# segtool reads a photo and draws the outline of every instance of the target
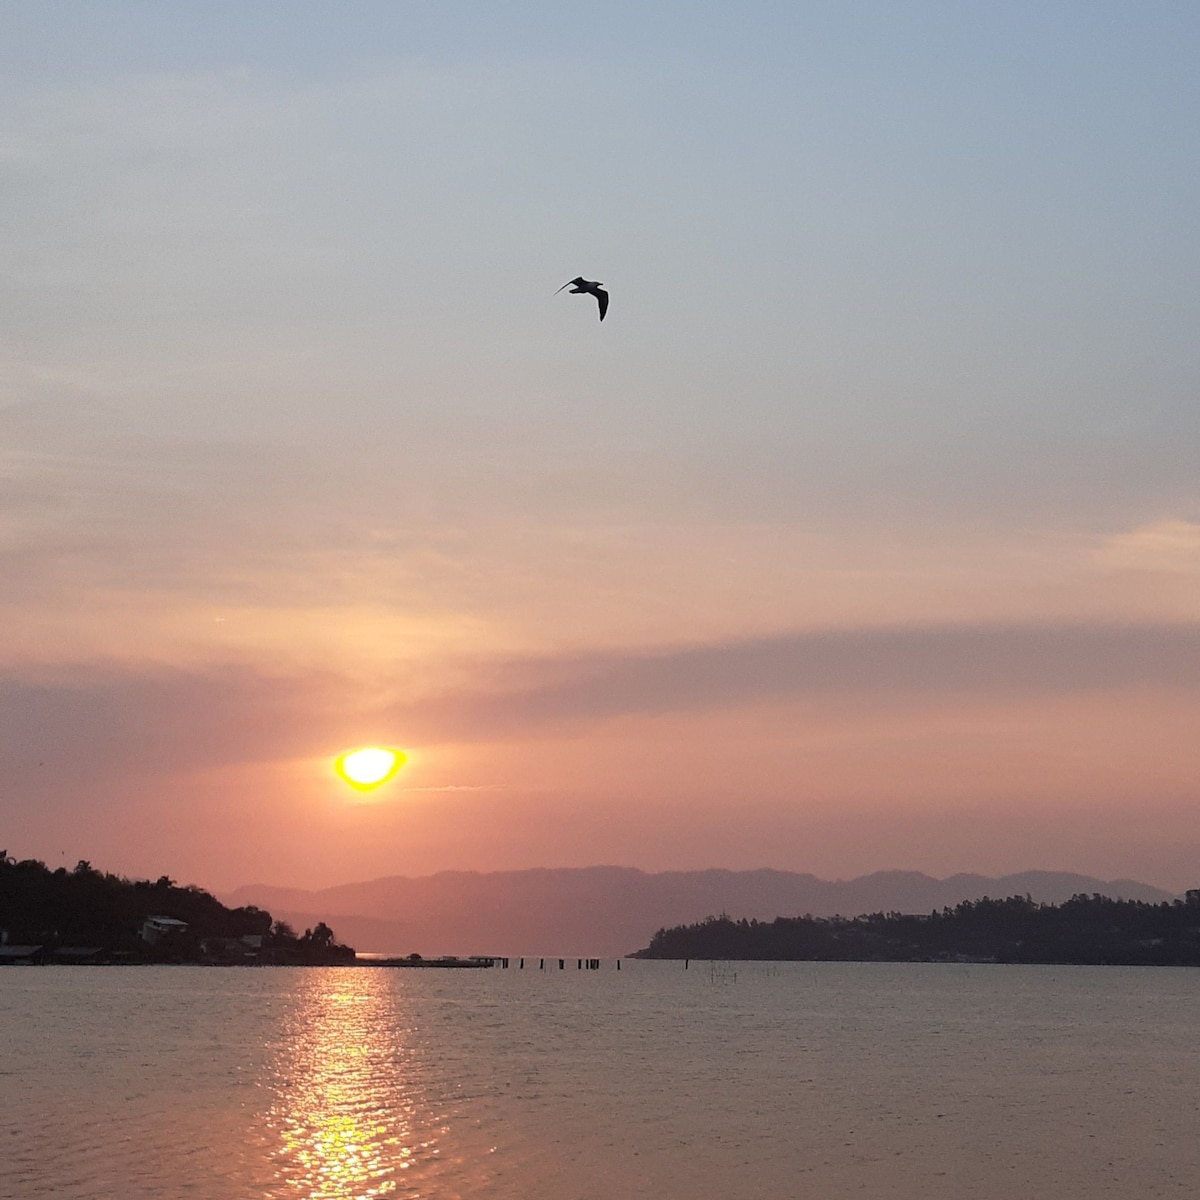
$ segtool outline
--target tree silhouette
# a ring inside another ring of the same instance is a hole
[[[164,874],[152,883],[147,880],[133,881],[95,869],[89,861],[81,859],[72,870],[48,868],[38,860],[16,861],[6,853],[0,854],[0,926],[15,944],[88,947],[135,961],[246,961],[248,957],[258,961],[313,964],[353,961],[354,949],[338,944],[330,927],[322,921],[301,940],[286,922],[274,922],[270,913],[251,905],[231,910],[205,891],[193,886],[181,887]],[[186,930],[149,944],[140,935],[147,917],[166,916],[186,924]]]
[[[1081,894],[1058,906],[1036,903],[1028,895],[970,901],[926,915],[889,912],[847,918],[780,917],[770,922],[731,918],[724,914],[691,925],[659,930],[637,958],[711,958],[814,961],[972,961],[1146,965],[1200,965],[1200,889],[1194,889],[1184,899],[1157,904]]]

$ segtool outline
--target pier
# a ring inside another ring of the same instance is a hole
[[[492,956],[480,955],[467,957],[445,956],[434,958],[425,958],[416,954],[405,956],[381,956],[358,955],[352,965],[363,967],[375,967],[415,969],[509,969],[512,960],[507,956]],[[603,960],[599,958],[576,958],[576,970],[602,970]],[[549,959],[538,958],[538,970],[544,971],[548,960],[552,964],[556,961],[559,970],[567,970],[568,958]],[[517,969],[524,969],[526,960],[523,956],[517,960]],[[616,970],[621,970],[621,959],[614,960]]]

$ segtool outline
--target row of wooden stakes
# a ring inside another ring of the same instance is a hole
[[[577,969],[596,970],[600,969],[602,960],[598,958],[578,958],[577,963]],[[510,959],[506,957],[499,957],[492,960],[494,964],[506,969],[510,967]],[[555,962],[541,957],[538,961],[538,970],[545,970],[547,961]],[[566,968],[567,959],[557,958],[558,969],[562,970]],[[522,956],[518,961],[518,969],[524,969],[526,960]],[[621,970],[621,959],[615,960],[617,970]]]

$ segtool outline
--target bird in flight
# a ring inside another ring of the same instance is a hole
[[[581,277],[577,277],[557,290],[555,294],[567,287],[571,287],[571,294],[588,293],[594,295],[598,301],[600,321],[603,321],[608,308],[609,300],[608,294],[599,282],[586,280]]]

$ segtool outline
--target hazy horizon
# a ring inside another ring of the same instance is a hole
[[[1177,893],[1200,884],[1200,345],[1198,9],[1182,2],[804,3],[605,5],[384,3],[205,6],[0,0],[0,828],[10,853],[229,890],[249,882],[315,888],[385,875],[619,863],[649,871],[768,867],[844,879],[883,869],[999,875],[1039,869],[1139,880]],[[336,754],[374,743],[404,748],[409,764],[378,792],[353,793],[332,772]],[[605,283],[612,305],[602,326],[593,299],[554,290],[578,274]]]
[[[964,878],[1005,880],[1039,876],[1061,880],[1072,878],[1095,879],[1078,872],[1041,870],[1017,871],[1001,876],[989,876],[973,872],[957,872],[941,876],[903,869],[880,868],[860,875],[827,878],[807,872],[765,867],[736,869],[716,865],[694,868],[667,868],[658,872],[623,864],[598,862],[565,867],[537,866],[494,871],[475,869],[449,868],[423,874],[389,874],[367,878],[349,879],[319,886],[273,883],[264,879],[248,880],[235,887],[222,890],[219,897],[228,901],[236,900],[239,894],[257,890],[310,892],[314,894],[377,884],[399,879],[413,882],[426,881],[449,875],[518,875],[539,873],[633,871],[648,878],[676,875],[691,876],[711,874],[726,874],[741,876],[769,873],[808,878],[820,884],[838,886],[887,877],[913,878],[941,884]],[[1099,881],[1110,884],[1135,884],[1158,890],[1181,899],[1188,888],[1177,892],[1146,880],[1118,878]],[[92,863],[94,867],[104,870],[103,864]]]
[[[220,897],[231,906],[253,905],[302,930],[323,920],[360,953],[420,954],[565,954],[569,956],[621,956],[646,946],[657,930],[691,924],[719,914],[766,922],[803,915],[852,918],[873,913],[929,914],[987,898],[1028,897],[1038,904],[1061,905],[1081,894],[1158,904],[1183,898],[1142,883],[1051,872],[1033,872],[1001,877],[959,875],[940,880],[914,872],[881,872],[836,882],[809,875],[766,870],[644,873],[632,867],[596,866],[507,872],[445,872],[430,876],[393,876],[314,891],[258,885],[243,886]]]

